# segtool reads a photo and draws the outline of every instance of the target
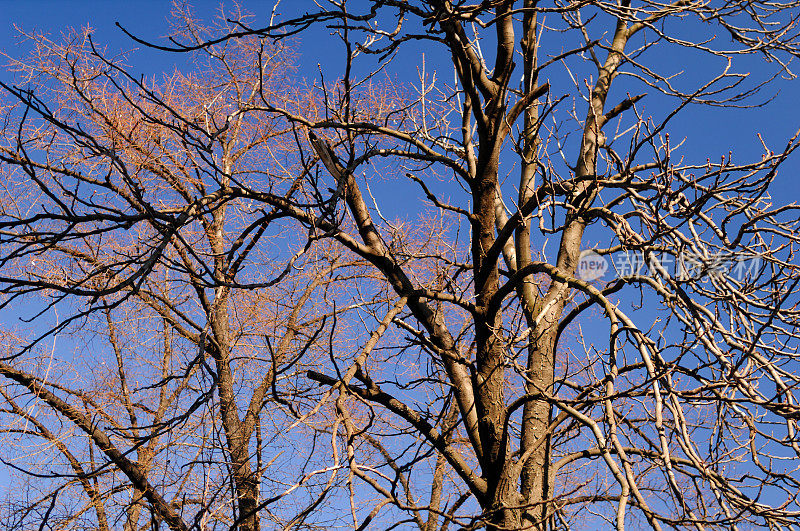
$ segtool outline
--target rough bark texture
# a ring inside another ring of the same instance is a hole
[[[0,330],[0,433],[16,460],[14,480],[43,479],[41,489],[0,505],[16,529],[93,527],[134,531],[166,524],[174,530],[416,526],[422,531],[461,529],[553,531],[590,526],[710,529],[749,525],[781,530],[798,520],[797,471],[776,456],[800,456],[797,358],[800,269],[792,260],[800,251],[799,208],[769,194],[771,184],[799,143],[798,134],[777,150],[760,138],[764,152],[742,163],[735,153],[698,155],[667,135],[673,117],[688,110],[750,105],[766,83],[778,83],[800,51],[798,4],[733,0],[720,7],[696,0],[677,3],[393,0],[310,3],[316,11],[281,15],[276,8],[264,27],[238,13],[206,28],[179,5],[172,39],[153,48],[192,55],[186,70],[147,83],[97,47],[86,30],[59,43],[35,34],[32,58],[13,63],[20,87],[1,82],[0,159],[0,311],[23,299],[42,322],[58,309],[51,352],[36,326],[23,333]],[[284,47],[314,26],[341,45],[342,61],[321,63],[312,73]],[[579,269],[585,255],[611,262],[634,253],[648,271],[613,271],[600,280]],[[661,58],[697,54],[709,71],[674,74]],[[735,278],[719,264],[746,256],[759,263]],[[75,333],[88,357],[59,351],[63,331]],[[698,271],[667,271],[689,255]],[[762,55],[773,70],[744,75]],[[663,93],[641,105],[643,91]]]

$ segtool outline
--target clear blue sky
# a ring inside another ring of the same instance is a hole
[[[97,43],[109,45],[112,50],[140,49],[133,57],[133,69],[136,74],[150,75],[170,70],[184,57],[143,49],[132,42],[114,25],[118,21],[131,32],[144,38],[156,40],[168,33],[168,18],[172,3],[167,0],[141,0],[134,2],[123,2],[96,0],[0,0],[0,10],[4,15],[0,24],[0,49],[12,55],[25,53],[13,25],[29,30],[37,30],[56,36],[66,28],[90,25],[95,31],[94,38]],[[776,152],[800,126],[800,107],[796,103],[798,81],[786,82],[780,80],[775,85],[781,92],[768,108],[742,111],[694,109],[677,118],[670,129],[672,140],[688,137],[685,153],[704,161],[707,156],[721,155],[734,147],[734,157],[761,153],[754,131],[758,131]],[[340,47],[334,39],[328,40],[325,31],[303,36],[299,46],[301,71],[306,78],[317,77],[317,64],[321,63],[332,74],[341,73],[342,59]],[[777,190],[782,200],[800,198],[800,185],[796,177],[800,165],[792,161],[782,172]],[[208,20],[218,13],[220,1],[198,0],[190,3],[200,18]],[[266,20],[274,2],[245,0],[239,2],[244,9],[254,12],[261,21]],[[395,67],[395,72],[407,73],[415,82],[418,61],[407,55]],[[675,71],[694,68],[690,58],[671,55],[658,59],[668,66],[673,61]],[[314,3],[310,0],[295,0],[281,3],[281,11],[294,10],[299,11],[314,10]],[[656,96],[651,94],[641,103],[656,106]],[[760,56],[752,60],[754,71],[760,67]],[[316,39],[326,39],[325,45],[318,45]],[[7,73],[0,71],[0,77],[8,79]],[[428,55],[429,66],[436,59]],[[448,80],[452,73],[448,72],[444,75]]]
[[[0,0],[0,11],[3,15],[0,25],[0,50],[12,55],[25,54],[25,45],[21,46],[13,24],[30,31],[36,30],[56,36],[66,28],[90,25],[96,30],[94,35],[96,43],[109,45],[115,51],[141,47],[130,41],[114,24],[119,21],[131,32],[147,39],[157,39],[168,33],[168,17],[172,2],[165,0],[141,0],[133,2],[48,0]],[[781,81],[775,85],[781,91],[774,101],[764,109],[734,111],[704,108],[691,110],[678,118],[669,130],[674,142],[688,138],[684,153],[700,162],[709,156],[715,159],[733,149],[736,158],[758,155],[762,149],[754,133],[758,131],[775,151],[782,150],[786,140],[800,127],[800,107],[796,102],[799,93],[797,81]],[[301,40],[299,48],[301,71],[308,78],[316,77],[316,64],[322,62],[328,69],[341,71],[342,61],[338,44],[320,46],[312,40],[326,35],[321,32]],[[171,70],[183,57],[143,49],[132,58],[134,74],[150,75]],[[784,166],[773,191],[777,203],[800,201],[800,161],[795,157]],[[219,1],[192,1],[199,17],[209,20],[219,9]],[[273,2],[242,0],[239,4],[252,11],[265,21]],[[411,81],[416,81],[417,64],[413,57],[406,57],[407,64],[397,63],[395,69],[407,66]],[[284,0],[285,4],[299,10],[315,7],[310,0]],[[692,69],[699,65],[677,63],[682,58],[662,57],[662,62],[675,61],[675,69]],[[415,186],[390,184],[405,194],[417,194]],[[643,100],[648,105],[658,105],[657,96]],[[0,78],[8,80],[8,75],[0,69]],[[761,68],[756,59],[752,67]],[[395,205],[405,202],[394,200]],[[451,71],[444,76],[450,79]]]

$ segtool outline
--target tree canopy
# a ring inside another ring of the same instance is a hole
[[[175,4],[168,38],[137,34],[118,21],[128,43],[178,60],[175,71],[136,74],[128,59],[96,43],[89,28],[63,34],[25,33],[31,53],[7,58],[12,81],[0,82],[0,309],[0,428],[9,483],[0,512],[9,529],[422,529],[792,529],[800,517],[798,315],[798,187],[785,184],[798,134],[778,140],[742,119],[775,112],[773,98],[794,80],[792,61],[800,50],[797,2],[514,1],[328,0],[226,11],[216,20],[201,20],[184,4]],[[753,140],[722,148],[676,125],[696,123],[724,139],[732,116]]]

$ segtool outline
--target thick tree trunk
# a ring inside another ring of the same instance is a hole
[[[252,432],[240,418],[236,398],[233,369],[231,365],[231,342],[228,309],[230,292],[226,286],[216,287],[209,317],[214,341],[211,351],[216,363],[221,418],[227,442],[232,478],[236,491],[238,513],[235,527],[241,531],[258,531],[260,527],[258,513],[259,485],[251,467],[249,445]],[[213,222],[207,230],[207,235],[215,256],[215,277],[219,280],[227,280],[229,264],[225,260],[222,236],[225,217],[225,210],[224,206],[215,211]]]
[[[220,341],[220,338],[227,338],[227,312],[218,307],[214,313],[214,322],[212,326],[218,343],[215,348],[222,351],[215,354],[217,368],[221,418],[226,436],[233,482],[237,492],[238,520],[238,530],[243,531],[255,531],[259,529],[257,509],[258,499],[258,487],[250,464],[249,453],[249,435],[239,417],[234,390],[234,377],[230,365],[230,354],[225,341]],[[217,301],[220,307],[228,303]]]

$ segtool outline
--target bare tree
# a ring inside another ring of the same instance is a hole
[[[489,529],[654,528],[790,528],[800,515],[797,426],[798,206],[771,198],[770,189],[798,143],[797,136],[746,161],[729,152],[701,156],[668,134],[676,116],[765,105],[798,52],[798,4],[737,0],[718,7],[701,2],[468,2],[320,1],[305,15],[280,17],[278,6],[267,23],[237,14],[215,28],[202,27],[184,12],[167,43],[139,42],[165,52],[192,54],[200,72],[151,85],[133,78],[83,36],[64,48],[39,38],[39,57],[16,64],[27,84],[6,85],[5,134],[1,155],[10,183],[2,199],[0,280],[7,305],[40,292],[74,313],[48,335],[105,317],[102,335],[118,353],[120,313],[150,315],[165,347],[141,359],[164,360],[173,335],[187,346],[183,358],[146,373],[153,382],[130,387],[124,362],[105,379],[119,390],[114,414],[91,394],[61,383],[30,341],[12,341],[0,371],[11,384],[3,393],[9,429],[20,441],[43,440],[70,466],[69,486],[99,523],[112,507],[129,515],[143,506],[173,529],[329,526]],[[340,75],[302,84],[284,49],[318,26],[325,27],[343,51]],[[163,397],[182,386],[189,413],[151,414],[146,428],[135,418],[134,393],[151,393],[149,413],[177,402]],[[264,460],[284,436],[298,451],[283,464],[301,468],[290,480]],[[52,516],[48,504],[70,517],[52,490],[19,506],[44,522]],[[180,463],[166,460],[163,438],[181,438]],[[119,486],[100,492],[94,478],[114,473]],[[23,399],[43,404],[45,419],[19,404]],[[689,57],[685,73],[662,58]],[[106,430],[92,420],[96,414],[119,424]],[[129,330],[131,352],[146,343]],[[275,407],[266,430],[262,421],[267,403]],[[417,61],[419,76],[407,77],[409,61]],[[74,438],[83,450],[79,458],[66,443]],[[189,448],[201,448],[210,457],[191,457]],[[212,460],[225,460],[207,480]]]
[[[175,73],[149,85],[132,77],[95,48],[87,33],[75,33],[62,43],[33,34],[34,55],[12,64],[27,83],[25,90],[6,87],[16,101],[3,110],[18,122],[5,129],[3,215],[3,274],[8,281],[4,307],[23,307],[68,318],[6,333],[2,363],[5,432],[15,443],[5,458],[12,468],[34,479],[35,496],[24,505],[7,504],[9,526],[27,530],[37,518],[62,528],[120,528],[136,530],[164,523],[173,529],[260,528],[261,513],[284,496],[294,505],[267,515],[278,523],[298,518],[305,504],[320,504],[338,477],[326,454],[316,455],[310,450],[325,443],[331,423],[308,421],[284,436],[283,431],[314,407],[317,385],[297,380],[335,345],[347,345],[360,336],[331,325],[352,311],[377,312],[386,293],[374,290],[352,305],[343,286],[364,275],[358,259],[307,233],[285,233],[273,223],[284,215],[279,210],[220,193],[234,182],[282,193],[286,201],[303,192],[299,185],[315,162],[285,150],[294,145],[294,128],[284,120],[252,120],[246,111],[269,90],[310,110],[314,103],[296,94],[283,76],[292,69],[290,51],[251,38],[203,55],[191,75]],[[316,487],[306,498],[292,495],[298,481]],[[300,436],[312,446],[293,445]],[[52,349],[40,340],[53,335]],[[64,221],[73,228],[59,235]]]

